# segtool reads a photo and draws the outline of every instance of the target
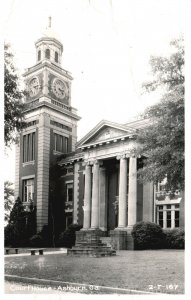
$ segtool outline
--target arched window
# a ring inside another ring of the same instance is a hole
[[[41,50],[39,50],[38,53],[38,61],[42,60],[41,59]]]
[[[58,52],[55,52],[55,62],[59,63],[58,62]]]
[[[45,57],[48,59],[50,59],[50,50],[48,49],[46,49],[45,53]]]

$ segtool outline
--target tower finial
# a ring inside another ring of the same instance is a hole
[[[49,16],[49,26],[51,29],[51,16]]]

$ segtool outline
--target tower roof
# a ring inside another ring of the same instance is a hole
[[[46,28],[43,32],[43,36],[56,39],[59,40],[60,40],[60,39],[57,32],[52,28],[52,20],[51,16],[49,16],[48,21],[48,26]]]
[[[41,39],[40,37],[36,42],[35,45],[40,42],[43,41],[48,41],[53,40],[59,44],[63,49],[63,46],[60,40],[60,38],[58,34],[52,27],[52,20],[51,16],[49,16],[48,21],[48,25],[44,31],[42,33]]]

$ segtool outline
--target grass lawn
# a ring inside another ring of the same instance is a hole
[[[145,291],[169,293],[184,293],[184,250],[162,250],[150,251],[118,251],[117,256],[97,258],[83,257],[71,257],[64,254],[38,256],[8,257],[5,258],[5,274],[16,275],[24,277],[33,277],[45,279],[59,280],[61,281],[94,285],[106,286],[140,290]],[[162,284],[162,288],[158,286]]]

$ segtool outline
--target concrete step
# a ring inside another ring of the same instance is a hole
[[[76,245],[83,246],[89,245],[97,247],[107,246],[107,244],[105,243],[99,242],[101,243],[93,243],[85,241],[81,242],[76,242]]]
[[[88,246],[81,248],[83,247],[74,246],[73,245],[72,250],[80,250],[95,251],[107,251],[109,250],[110,251],[114,249],[110,249],[112,248],[105,246],[107,247],[94,247]]]
[[[100,237],[101,242],[107,244],[107,246],[112,246],[111,243],[111,237]]]
[[[95,257],[108,256],[112,256],[116,255],[116,251],[112,250],[108,251],[96,251],[81,249],[77,250],[73,249],[69,249],[68,251],[68,255],[73,256],[86,256]]]

